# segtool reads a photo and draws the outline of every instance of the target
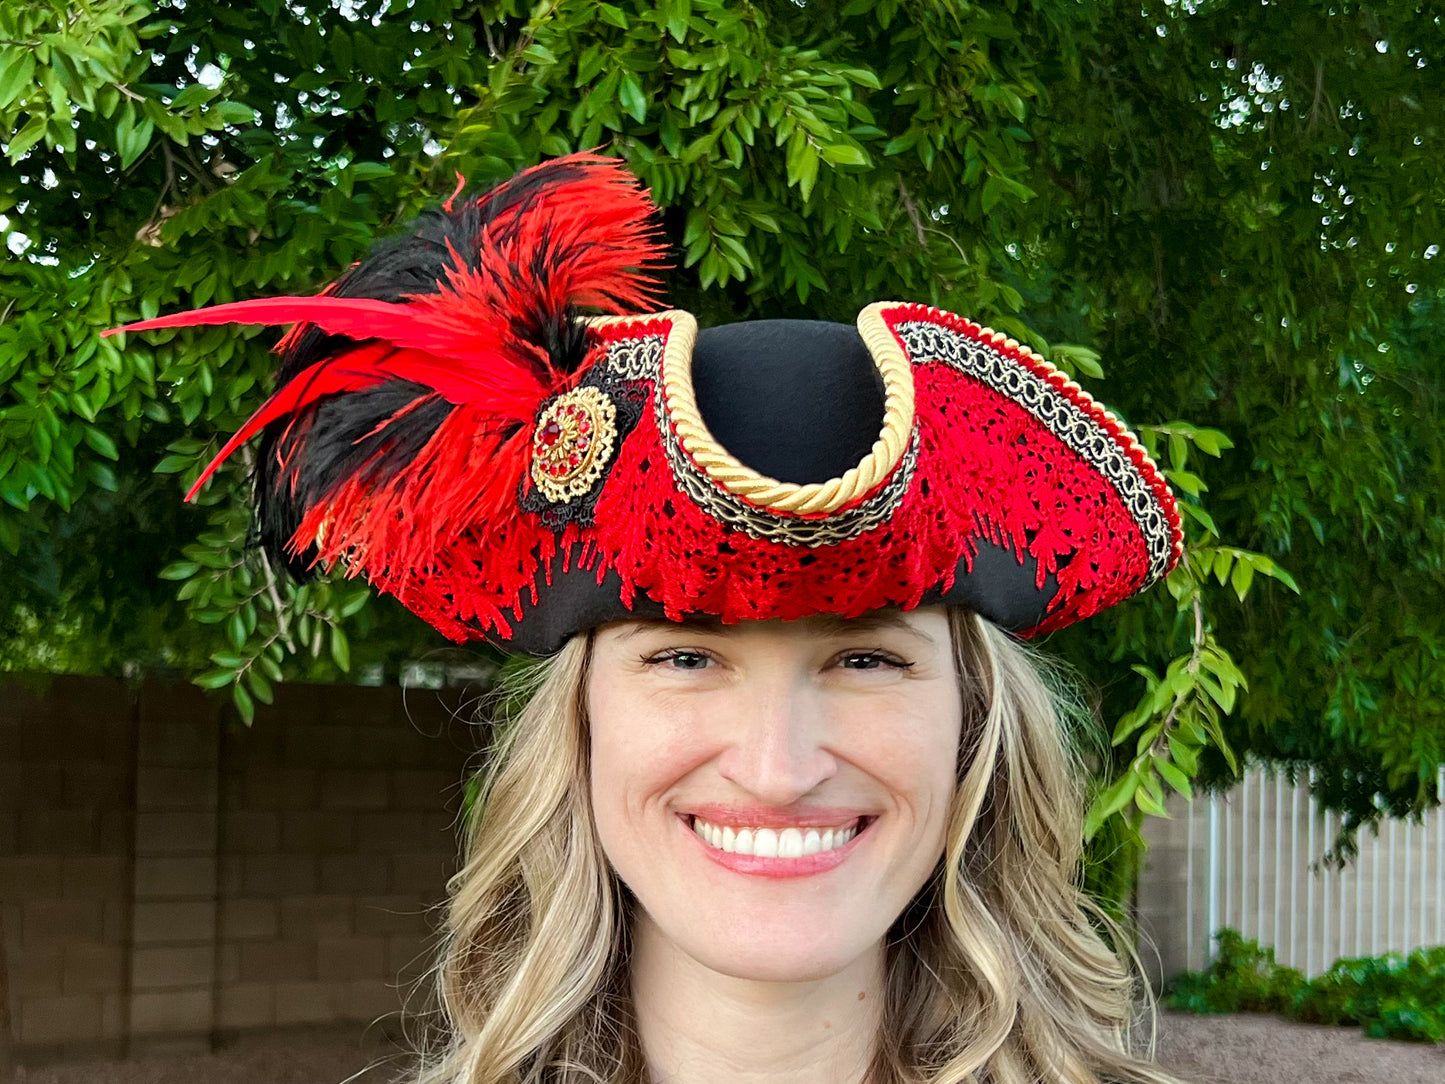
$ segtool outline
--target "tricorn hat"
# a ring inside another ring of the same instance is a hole
[[[542,163],[480,197],[450,201],[347,272],[319,295],[239,302],[140,322],[124,330],[227,323],[296,324],[281,342],[277,391],[222,450],[196,485],[243,441],[261,434],[255,483],[260,541],[298,573],[341,562],[454,639],[487,638],[514,651],[549,653],[579,631],[631,616],[785,619],[941,603],[965,606],[1024,637],[1063,627],[1127,598],[1168,574],[1183,548],[1176,502],[1156,467],[1121,421],[1045,360],[1009,338],[937,308],[902,302],[869,304],[853,324],[769,319],[701,329],[686,311],[654,311],[661,249],[647,196],[616,160],[582,153]]]

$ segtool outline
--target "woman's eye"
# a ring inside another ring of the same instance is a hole
[[[875,651],[869,652],[855,652],[846,654],[840,658],[840,664],[844,669],[867,670],[873,670],[886,668],[904,670],[909,669],[912,665],[886,653]]]
[[[684,650],[674,650],[661,653],[644,659],[644,663],[648,665],[665,665],[670,668],[681,670],[700,670],[706,668],[711,661],[708,656],[700,652]]]

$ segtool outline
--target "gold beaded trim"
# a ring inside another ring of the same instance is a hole
[[[546,498],[555,503],[566,502],[589,492],[610,461],[616,437],[616,407],[604,391],[592,386],[584,386],[558,396],[539,416],[533,431],[531,473],[534,483]]]
[[[692,352],[698,330],[695,318],[680,310],[669,313],[673,322],[662,357],[662,388],[668,415],[684,451],[713,482],[756,507],[794,515],[828,514],[877,489],[895,468],[909,447],[914,420],[914,388],[910,363],[898,341],[881,315],[884,305],[874,304],[863,309],[856,324],[884,383],[884,418],[881,432],[868,455],[841,476],[823,483],[799,484],[779,481],[749,468],[725,450],[707,428],[697,406],[691,375]]]

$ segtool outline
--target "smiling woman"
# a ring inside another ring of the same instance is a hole
[[[1137,984],[1099,932],[1113,929],[1075,884],[1082,838],[1080,778],[1044,661],[984,619],[963,610],[932,608],[853,622],[824,619],[736,624],[633,622],[607,624],[524,673],[535,690],[503,731],[457,885],[441,979],[455,1043],[420,1079],[439,1082],[590,1080],[710,1084],[736,1080],[873,1083],[1171,1081],[1127,1046]]]
[[[254,300],[148,321],[137,328],[235,322],[289,323],[276,392],[220,453],[260,433],[256,488],[261,543],[296,572],[339,562],[459,641],[479,637],[540,659],[524,677],[525,704],[495,742],[452,896],[439,977],[446,1040],[417,1069],[421,1084],[1017,1084],[1169,1081],[1129,1046],[1136,992],[1124,939],[1078,890],[1082,800],[1070,720],[1023,639],[1089,617],[1158,581],[1180,556],[1175,501],[1139,444],[1110,412],[1020,344],[947,312],[902,302],[867,305],[854,326],[812,321],[762,321],[701,330],[685,311],[649,311],[657,256],[648,202],[617,162],[579,154],[540,165],[485,195],[447,203],[315,297]]]

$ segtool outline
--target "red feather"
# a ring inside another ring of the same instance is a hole
[[[474,201],[451,214],[481,213],[483,224],[466,257],[455,251],[434,292],[408,294],[398,301],[333,295],[331,286],[320,295],[244,301],[146,320],[104,333],[232,323],[298,324],[282,341],[282,350],[298,347],[308,326],[354,341],[292,376],[236,433],[201,475],[188,500],[239,445],[269,425],[288,422],[277,454],[294,492],[316,405],[330,397],[358,393],[396,380],[429,389],[405,407],[377,420],[370,435],[383,438],[390,426],[424,403],[443,400],[454,407],[411,461],[373,470],[392,446],[379,440],[377,455],[329,481],[323,494],[306,509],[289,548],[299,553],[314,542],[326,562],[345,555],[352,570],[372,574],[433,565],[438,548],[468,529],[483,536],[520,516],[515,496],[529,466],[531,425],[545,399],[576,384],[587,364],[561,366],[548,354],[549,330],[580,306],[618,314],[656,306],[659,287],[654,274],[664,250],[651,219],[654,207],[620,161],[580,153],[543,163]],[[365,262],[347,275],[366,273]]]

